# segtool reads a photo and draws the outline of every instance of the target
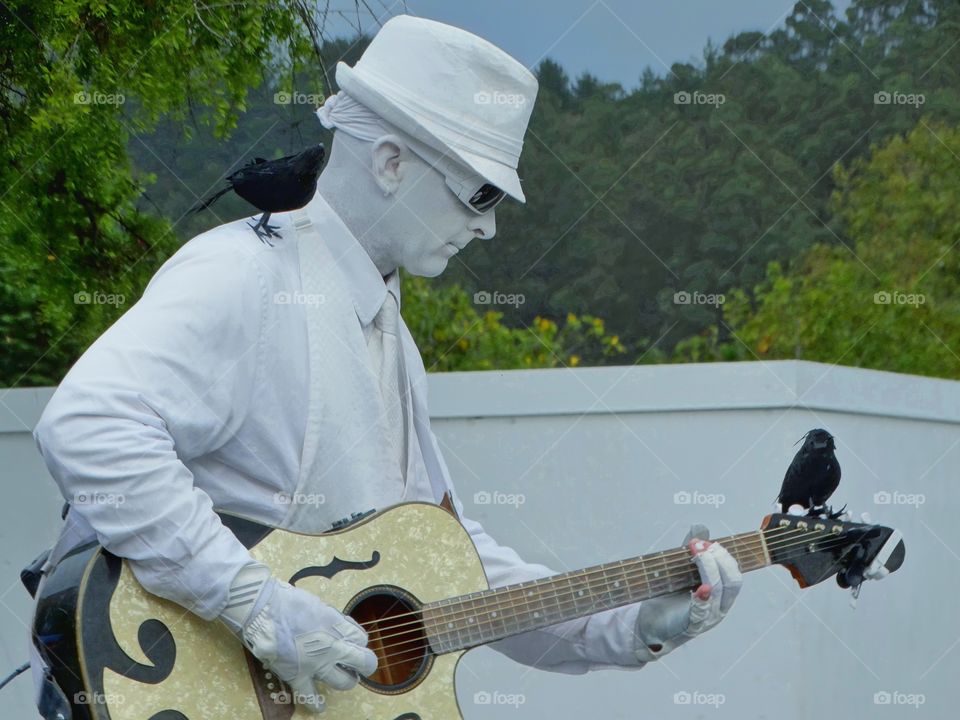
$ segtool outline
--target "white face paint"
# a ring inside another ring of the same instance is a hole
[[[372,231],[387,238],[386,250],[395,263],[414,275],[432,277],[442,273],[453,256],[462,250],[476,237],[492,238],[496,233],[495,209],[481,215],[475,213],[460,201],[447,185],[443,174],[417,155],[404,146],[401,152],[399,171],[401,178],[396,192],[389,198],[392,202],[381,219],[372,227]]]

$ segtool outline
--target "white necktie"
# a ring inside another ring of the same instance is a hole
[[[387,444],[391,462],[399,467],[401,476],[406,482],[407,449],[406,444],[407,439],[405,394],[400,390],[406,386],[401,375],[403,364],[400,355],[401,350],[398,336],[399,328],[399,312],[397,298],[388,290],[383,304],[374,319],[373,326],[368,338],[368,348],[371,353],[374,372],[378,377],[388,428]]]

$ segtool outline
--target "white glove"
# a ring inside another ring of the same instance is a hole
[[[689,548],[698,567],[703,585],[693,592],[683,591],[666,595],[641,602],[635,630],[636,654],[641,663],[656,660],[719,623],[728,612],[741,588],[742,577],[737,561],[718,543],[705,542],[709,537],[709,531],[704,525],[693,525],[681,545]],[[690,544],[696,538],[697,542]]]
[[[377,668],[377,656],[366,647],[368,636],[359,624],[310,593],[273,578],[264,564],[251,564],[242,569],[231,585],[229,603],[219,619],[241,637],[244,644],[266,667],[291,687],[295,702],[316,713],[324,711],[325,702],[314,681],[318,680],[337,690],[349,690],[359,682],[359,674],[369,677]]]

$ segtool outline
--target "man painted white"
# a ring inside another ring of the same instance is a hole
[[[406,325],[398,319],[400,381],[393,391],[381,382],[390,338],[375,321],[392,302],[400,304],[398,267],[420,276],[439,276],[453,256],[476,238],[494,238],[495,210],[475,211],[471,200],[496,198],[492,185],[523,202],[516,166],[536,92],[536,80],[523,66],[483,39],[440,23],[402,16],[387,22],[354,69],[340,64],[336,75],[342,89],[318,113],[326,126],[339,128],[315,197],[305,210],[273,216],[281,235],[270,248],[259,241],[244,219],[222,225],[187,242],[154,276],[140,300],[90,347],[62,381],[36,428],[35,438],[52,475],[73,505],[53,562],[80,539],[95,535],[108,550],[127,559],[143,587],[211,620],[218,618],[232,628],[257,657],[288,682],[310,710],[322,710],[322,684],[347,690],[377,666],[362,628],[316,597],[278,581],[222,526],[214,509],[233,512],[279,527],[319,533],[350,514],[409,500],[438,501],[447,491],[480,556],[492,587],[553,575],[551,568],[523,561],[512,549],[499,545],[464,513],[429,423],[424,366]],[[607,667],[640,668],[721,621],[742,583],[736,561],[718,544],[704,543],[695,555],[705,584],[695,593],[679,593],[502,640],[492,646],[521,663],[559,672],[580,673]],[[493,90],[522,101],[498,106],[475,99]],[[124,503],[78,502],[82,497],[123,497]]]

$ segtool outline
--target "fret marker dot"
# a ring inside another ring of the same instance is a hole
[[[498,612],[494,611],[490,613],[491,618],[492,617],[496,617]]]
[[[578,590],[578,595],[582,596],[584,594],[583,591],[584,590],[580,590],[579,592]]]
[[[540,615],[540,613],[536,611],[534,613],[534,617],[539,617]]]
[[[618,581],[617,580],[614,584],[614,587],[618,587],[620,586],[620,582]]]
[[[659,577],[659,571],[655,571],[654,574],[655,577]]]
[[[474,618],[470,617],[472,618],[468,618],[468,623],[472,623],[474,622]]]
[[[453,627],[453,623],[451,622],[448,623],[448,628],[452,628]]]

